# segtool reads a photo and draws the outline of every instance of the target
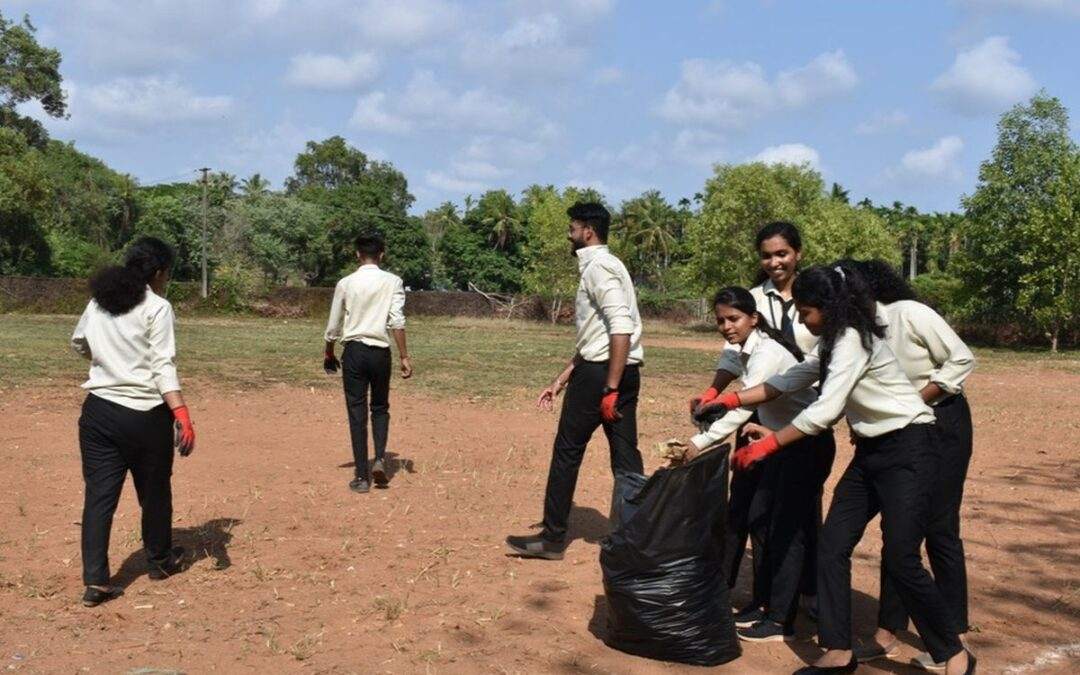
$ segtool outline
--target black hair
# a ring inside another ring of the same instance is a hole
[[[93,299],[108,313],[115,316],[125,314],[138,305],[144,300],[147,286],[159,271],[170,271],[175,260],[175,254],[170,246],[162,240],[152,237],[141,237],[130,245],[124,259],[124,264],[106,267],[97,272],[88,282]]]
[[[867,283],[874,298],[878,302],[887,305],[900,300],[918,300],[917,295],[900,273],[891,264],[879,259],[859,261],[846,259],[836,263],[844,267],[854,267]]]
[[[820,382],[824,383],[833,348],[838,337],[849,327],[857,330],[864,349],[871,350],[873,337],[884,338],[886,329],[876,322],[876,308],[874,298],[867,283],[855,267],[841,261],[829,266],[816,266],[806,269],[796,277],[791,291],[797,303],[814,307],[823,312],[824,324],[819,343],[820,367]]]
[[[358,254],[365,259],[375,259],[385,251],[385,243],[382,237],[372,234],[362,234],[355,239],[355,247]]]
[[[579,202],[567,209],[567,214],[571,220],[579,221],[593,230],[601,242],[607,243],[611,220],[610,212],[601,204],[597,202]]]
[[[790,340],[781,332],[767,322],[764,317],[757,309],[756,301],[751,293],[747,289],[736,286],[722,288],[714,297],[712,306],[725,305],[730,306],[750,316],[756,315],[758,320],[757,327],[769,337],[779,343],[792,354],[797,361],[802,362],[805,357],[800,348]]]
[[[756,233],[754,248],[757,254],[760,250],[761,244],[766,240],[778,236],[782,237],[793,250],[799,253],[802,249],[801,235],[798,229],[793,223],[785,221],[772,221],[760,228]],[[754,284],[759,284],[768,279],[768,274],[763,270],[759,269]]]

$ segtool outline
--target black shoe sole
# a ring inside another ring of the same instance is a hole
[[[81,600],[83,607],[92,608],[119,597],[124,593],[120,588],[113,588],[108,592],[95,589],[88,589]]]
[[[355,493],[360,494],[367,494],[370,490],[370,486],[363,486],[355,485],[350,484],[349,489]]]

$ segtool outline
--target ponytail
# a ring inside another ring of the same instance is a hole
[[[788,350],[798,362],[802,362],[805,357],[800,348],[790,340],[780,331],[769,324],[757,309],[756,301],[751,293],[743,287],[732,286],[721,289],[713,298],[713,307],[723,304],[734,308],[748,315],[757,317],[757,328]]]
[[[853,265],[842,261],[831,266],[817,266],[809,268],[796,277],[793,287],[793,295],[799,304],[815,307],[823,313],[824,324],[819,345],[820,365],[819,382],[824,383],[835,342],[842,333],[850,327],[858,332],[863,347],[870,351],[874,337],[885,338],[885,329],[877,323],[875,299],[867,283]]]
[[[125,314],[142,302],[146,294],[146,287],[159,271],[170,271],[176,256],[169,245],[159,239],[151,237],[142,237],[133,243],[126,254],[124,264],[106,267],[97,272],[89,281],[89,286],[93,299],[108,313],[115,316]]]

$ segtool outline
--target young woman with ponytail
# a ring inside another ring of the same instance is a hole
[[[777,220],[761,227],[755,235],[754,250],[759,262],[758,282],[750,291],[762,320],[761,325],[775,329],[804,353],[810,353],[819,340],[798,319],[792,292],[802,255],[801,233],[793,223]],[[749,522],[761,472],[753,469],[735,474],[731,480],[727,525],[725,531],[725,563],[729,587],[735,587],[749,531]],[[715,400],[730,383],[743,375],[743,364],[736,346],[728,345],[719,357],[711,387],[689,401],[691,413]],[[804,605],[812,617],[816,601],[816,560],[814,556],[806,556],[800,589]],[[823,483],[831,470],[835,452],[822,445],[815,470]],[[737,623],[746,627],[762,617],[761,607],[751,603],[736,615]],[[744,445],[749,441],[740,434],[736,438],[736,448]],[[819,527],[821,520],[820,495],[815,512]],[[764,576],[758,565],[759,557],[755,557],[755,577]],[[813,539],[818,535],[816,529],[809,534]]]
[[[883,531],[883,558],[902,601],[935,661],[946,663],[946,675],[974,673],[975,659],[960,643],[948,606],[921,560],[920,550],[930,515],[929,505],[940,454],[933,412],[912,385],[884,340],[886,330],[878,324],[873,296],[859,273],[836,266],[809,268],[798,276],[792,289],[801,321],[820,338],[816,353],[761,385],[719,396],[717,403],[728,409],[759,405],[820,381],[821,392],[817,400],[779,431],[749,425],[747,433],[758,439],[735,453],[732,462],[739,472],[806,438],[826,431],[844,414],[856,440],[855,455],[838,483],[819,541],[818,602],[819,643],[826,651],[815,664],[797,673],[854,673],[858,664],[851,647],[851,556],[869,521],[880,511]]]
[[[93,607],[120,594],[121,590],[109,585],[108,547],[112,522],[127,472],[131,471],[142,512],[142,534],[151,579],[163,579],[178,571],[182,550],[172,547],[171,529],[172,507],[171,484],[175,425],[179,452],[184,457],[194,450],[195,434],[176,373],[172,306],[162,297],[175,258],[172,249],[159,239],[144,236],[131,244],[123,265],[104,268],[90,280],[91,298],[75,329],[71,342],[73,349],[91,362],[88,380],[81,386],[88,391],[79,420],[79,439],[85,490],[81,540],[85,591],[82,604]]]
[[[761,479],[752,501],[748,526],[754,549],[754,597],[749,609],[736,618],[740,639],[751,641],[789,641],[794,639],[794,622],[798,606],[799,589],[805,558],[816,556],[816,506],[824,477],[815,470],[815,459],[819,454],[836,452],[830,431],[801,440],[792,452],[760,462]],[[762,317],[752,293],[741,287],[729,287],[718,292],[713,301],[717,325],[727,342],[738,350],[744,386],[749,387],[762,383],[805,359],[802,351]],[[756,415],[765,428],[780,430],[818,397],[814,389],[802,389],[757,406]],[[688,459],[718,444],[748,421],[756,411],[739,407],[727,413],[690,440]]]
[[[967,584],[964,548],[960,533],[960,508],[967,471],[973,448],[971,413],[962,387],[974,367],[974,355],[944,319],[930,307],[918,301],[912,289],[892,266],[881,260],[841,262],[842,269],[856,269],[867,282],[877,303],[878,321],[885,326],[886,340],[904,372],[924,401],[934,409],[941,448],[941,457],[926,536],[926,550],[935,583],[950,609],[958,633],[963,634],[968,630]],[[908,626],[908,615],[886,567],[882,564],[878,628],[871,643],[855,652],[862,662],[895,656],[900,646],[896,634]],[[945,667],[924,652],[915,661],[929,670]]]

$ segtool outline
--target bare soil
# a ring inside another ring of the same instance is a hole
[[[125,672],[141,668],[202,672],[596,672],[619,673],[696,672],[702,670],[628,656],[604,646],[605,611],[597,544],[607,531],[611,478],[602,434],[591,444],[578,486],[569,553],[562,562],[528,561],[506,556],[501,539],[508,533],[525,533],[538,520],[556,417],[532,409],[533,391],[498,404],[422,398],[396,380],[392,401],[391,451],[394,473],[390,489],[357,496],[346,488],[352,472],[342,397],[337,389],[281,387],[249,392],[195,380],[186,389],[200,439],[194,456],[177,460],[174,478],[176,542],[188,548],[188,570],[161,583],[148,580],[139,541],[139,510],[129,482],[112,529],[112,567],[125,595],[94,610],[81,607],[79,536],[82,490],[76,431],[81,392],[64,389],[0,391],[0,668],[29,672]],[[1055,673],[1080,672],[1080,419],[1077,406],[1080,375],[1018,364],[975,373],[968,387],[976,423],[976,446],[963,509],[974,631],[968,636],[984,672]],[[640,440],[650,471],[660,463],[651,450],[658,441],[683,433],[683,398],[700,384],[645,377]],[[869,634],[876,614],[879,540],[876,521],[856,551],[854,570],[856,633]],[[818,653],[812,640],[794,644],[745,645],[743,658],[716,670],[734,673],[788,673]],[[901,659],[862,667],[861,672],[909,672],[905,662],[918,651],[918,637],[908,634]],[[842,441],[830,489],[851,455]],[[733,600],[747,600],[747,571]]]

